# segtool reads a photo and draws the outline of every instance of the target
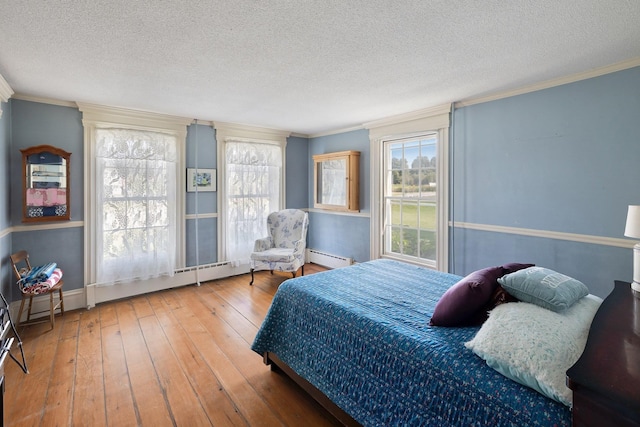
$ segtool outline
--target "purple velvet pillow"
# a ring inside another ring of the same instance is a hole
[[[504,270],[504,275],[508,274],[527,268],[535,266],[535,264],[529,264],[513,263],[509,263],[501,266]]]
[[[433,326],[462,326],[481,325],[488,317],[487,312],[495,307],[495,292],[499,286],[497,279],[505,275],[533,266],[535,264],[509,263],[501,266],[490,267],[473,272],[458,282],[445,292],[436,305],[429,324]]]
[[[498,285],[497,279],[506,274],[502,266],[490,267],[473,272],[465,277],[455,284],[445,292],[435,306],[434,312],[429,324],[433,326],[464,326],[476,323],[473,319],[475,313],[487,304]]]

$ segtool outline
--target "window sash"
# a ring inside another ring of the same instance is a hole
[[[176,183],[178,176],[177,150],[178,142],[176,136],[156,132],[117,128],[95,128],[96,199],[95,214],[95,265],[96,283],[103,285],[174,274],[177,263],[177,249]]]
[[[226,231],[225,257],[235,265],[248,264],[250,255],[253,249],[255,240],[267,235],[266,224],[267,216],[272,212],[281,209],[282,204],[283,160],[284,148],[278,144],[248,141],[228,140],[225,145],[225,222],[224,226]]]
[[[405,138],[383,140],[383,168],[385,178],[383,182],[382,195],[384,209],[382,215],[383,235],[381,252],[382,256],[392,257],[426,265],[435,268],[437,264],[438,233],[437,180],[437,163],[438,133],[424,133]]]

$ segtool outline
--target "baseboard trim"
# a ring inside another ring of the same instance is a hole
[[[87,307],[86,302],[85,289],[77,289],[66,291],[63,288],[64,307],[65,311],[70,311]],[[48,311],[49,307],[49,294],[45,294],[33,298],[32,312],[37,313],[43,311]],[[16,326],[19,322],[18,316],[21,300],[10,302],[9,307],[11,318]],[[41,312],[39,317],[45,316]],[[23,316],[26,320],[26,315],[24,312]]]

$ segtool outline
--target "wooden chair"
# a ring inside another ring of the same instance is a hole
[[[21,303],[17,320],[18,326],[25,326],[49,321],[53,330],[54,326],[55,311],[60,308],[60,314],[64,315],[63,286],[63,280],[61,279],[53,286],[46,290],[39,293],[30,292],[23,287],[20,281],[21,277],[21,271],[29,271],[32,267],[29,260],[29,255],[27,251],[22,250],[10,256],[12,267],[17,278],[22,297]],[[31,320],[31,315],[34,314],[46,313],[47,311],[32,313],[32,309],[33,297],[37,295],[45,295],[49,294],[49,316]],[[28,298],[28,304],[27,319],[25,322],[21,322],[22,315],[25,303]],[[57,290],[59,297],[59,301],[54,306],[54,296]]]

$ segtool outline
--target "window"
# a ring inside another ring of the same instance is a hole
[[[226,198],[227,202],[225,220],[227,232],[227,259],[239,263],[247,263],[254,246],[255,240],[267,235],[266,223],[269,213],[280,210],[280,192],[282,176],[282,150],[280,146],[272,144],[231,141],[226,143]]]
[[[96,283],[103,284],[168,275],[173,275],[176,265],[177,226],[175,209],[177,168],[177,140],[175,136],[156,132],[113,128],[95,129],[96,196]]]
[[[451,105],[443,105],[367,124],[371,146],[371,177],[372,199],[371,222],[371,259],[384,257],[400,259],[448,272],[448,131]]]
[[[87,290],[87,303],[89,307],[101,302],[165,288],[173,284],[173,272],[184,263],[184,245],[183,238],[185,173],[183,159],[187,127],[192,120],[172,116],[78,103],[83,118],[85,169],[84,190],[85,251],[85,282]]]
[[[240,267],[239,272],[249,271],[249,259],[256,239],[267,236],[266,219],[269,213],[282,209],[286,206],[284,186],[285,180],[285,151],[288,132],[217,122],[215,125],[219,164],[225,164],[219,171],[220,176],[219,195],[219,214],[218,228],[220,261],[228,261],[235,267]]]
[[[436,267],[437,231],[436,164],[437,134],[430,134],[408,139],[385,141],[384,146],[385,181],[384,186],[384,241],[383,254],[402,258],[406,258]]]

